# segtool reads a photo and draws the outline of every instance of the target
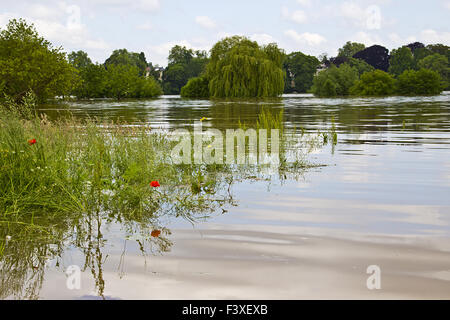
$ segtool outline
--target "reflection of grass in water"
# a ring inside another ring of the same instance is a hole
[[[231,192],[233,182],[248,179],[269,179],[274,173],[266,174],[257,166],[219,165],[175,165],[169,156],[175,142],[163,134],[156,133],[147,125],[132,126],[122,123],[100,123],[94,120],[79,120],[69,117],[55,121],[49,121],[44,117],[36,118],[22,111],[30,120],[25,120],[17,115],[0,109],[0,255],[1,283],[0,298],[10,296],[36,298],[41,287],[46,259],[60,258],[65,247],[72,246],[79,248],[85,256],[84,269],[91,270],[101,296],[104,289],[102,266],[104,262],[102,224],[114,222],[119,223],[129,235],[140,235],[136,240],[143,253],[148,249],[158,252],[170,251],[170,231],[160,224],[163,216],[182,217],[192,222],[205,218],[218,209],[235,204]],[[276,128],[281,132],[281,151],[285,153],[288,143],[292,142],[284,132],[283,112],[273,115],[263,111],[258,119],[257,127],[269,129]],[[303,157],[292,164],[284,161],[276,173],[280,180],[301,175],[306,166]],[[152,229],[160,229],[163,233],[157,238],[149,236]],[[155,179],[160,182],[161,188],[153,188],[148,184]],[[12,236],[12,240],[5,244],[6,235]],[[318,141],[311,141],[307,143],[312,148]],[[28,144],[29,139],[37,139],[35,144]]]

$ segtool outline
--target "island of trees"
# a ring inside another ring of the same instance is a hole
[[[311,92],[320,97],[408,95],[434,95],[450,88],[450,47],[443,44],[424,45],[418,42],[406,45],[391,51],[379,45],[368,47],[361,43],[347,42],[338,52],[338,56],[328,58],[325,54],[318,58],[301,52],[286,53],[275,44],[261,45],[245,37],[238,36],[228,37],[216,43],[210,51],[196,51],[177,45],[170,50],[167,67],[163,68],[148,61],[144,53],[131,52],[125,49],[114,50],[104,63],[93,63],[86,52],[79,51],[66,54],[61,48],[57,48],[39,35],[34,27],[22,19],[12,19],[0,33],[0,93],[19,103],[31,90],[40,102],[55,97],[74,97],[78,99],[105,98],[123,99],[128,98],[152,98],[164,94],[178,94],[186,98],[216,98],[277,97],[284,93],[302,93]]]

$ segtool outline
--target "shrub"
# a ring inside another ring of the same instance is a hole
[[[389,74],[381,70],[374,70],[376,71],[368,72],[362,74],[360,80],[356,82],[354,86],[350,90],[351,95],[371,96],[381,96],[393,94],[395,90],[395,79]]]
[[[197,77],[189,80],[187,84],[181,89],[181,97],[188,98],[208,98],[209,96],[209,89],[208,84],[209,84],[208,80],[204,77]]]
[[[434,71],[423,68],[417,71],[413,70],[407,70],[402,73],[398,78],[397,83],[397,93],[404,95],[434,95],[439,94],[442,90],[442,84],[440,75]]]

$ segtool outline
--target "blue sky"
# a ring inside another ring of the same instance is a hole
[[[359,1],[293,0],[270,1],[266,0],[229,0],[225,1],[203,0],[178,1],[172,0],[45,0],[41,1],[25,0],[18,1],[0,0],[0,27],[4,27],[9,19],[22,17],[35,24],[39,32],[56,46],[61,46],[68,52],[81,49],[87,52],[94,61],[103,62],[114,49],[123,48],[138,52],[145,52],[147,59],[155,64],[166,65],[168,52],[173,45],[180,44],[196,49],[209,50],[215,42],[226,36],[237,34],[247,36],[261,43],[276,42],[288,52],[299,51],[317,56],[324,52],[332,56],[337,54],[337,50],[348,40],[362,42],[368,45],[377,43],[392,49],[414,41],[420,41],[427,44],[440,42],[450,46],[450,0],[409,1],[403,0],[363,0]]]

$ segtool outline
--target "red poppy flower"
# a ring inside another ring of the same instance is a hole
[[[159,230],[155,230],[151,231],[151,236],[154,237],[158,237],[161,233],[161,231]]]
[[[150,184],[151,187],[160,187],[160,185],[158,181],[152,181]]]
[[[37,142],[36,139],[30,139],[32,140],[28,140],[28,144],[31,145],[35,144]]]

